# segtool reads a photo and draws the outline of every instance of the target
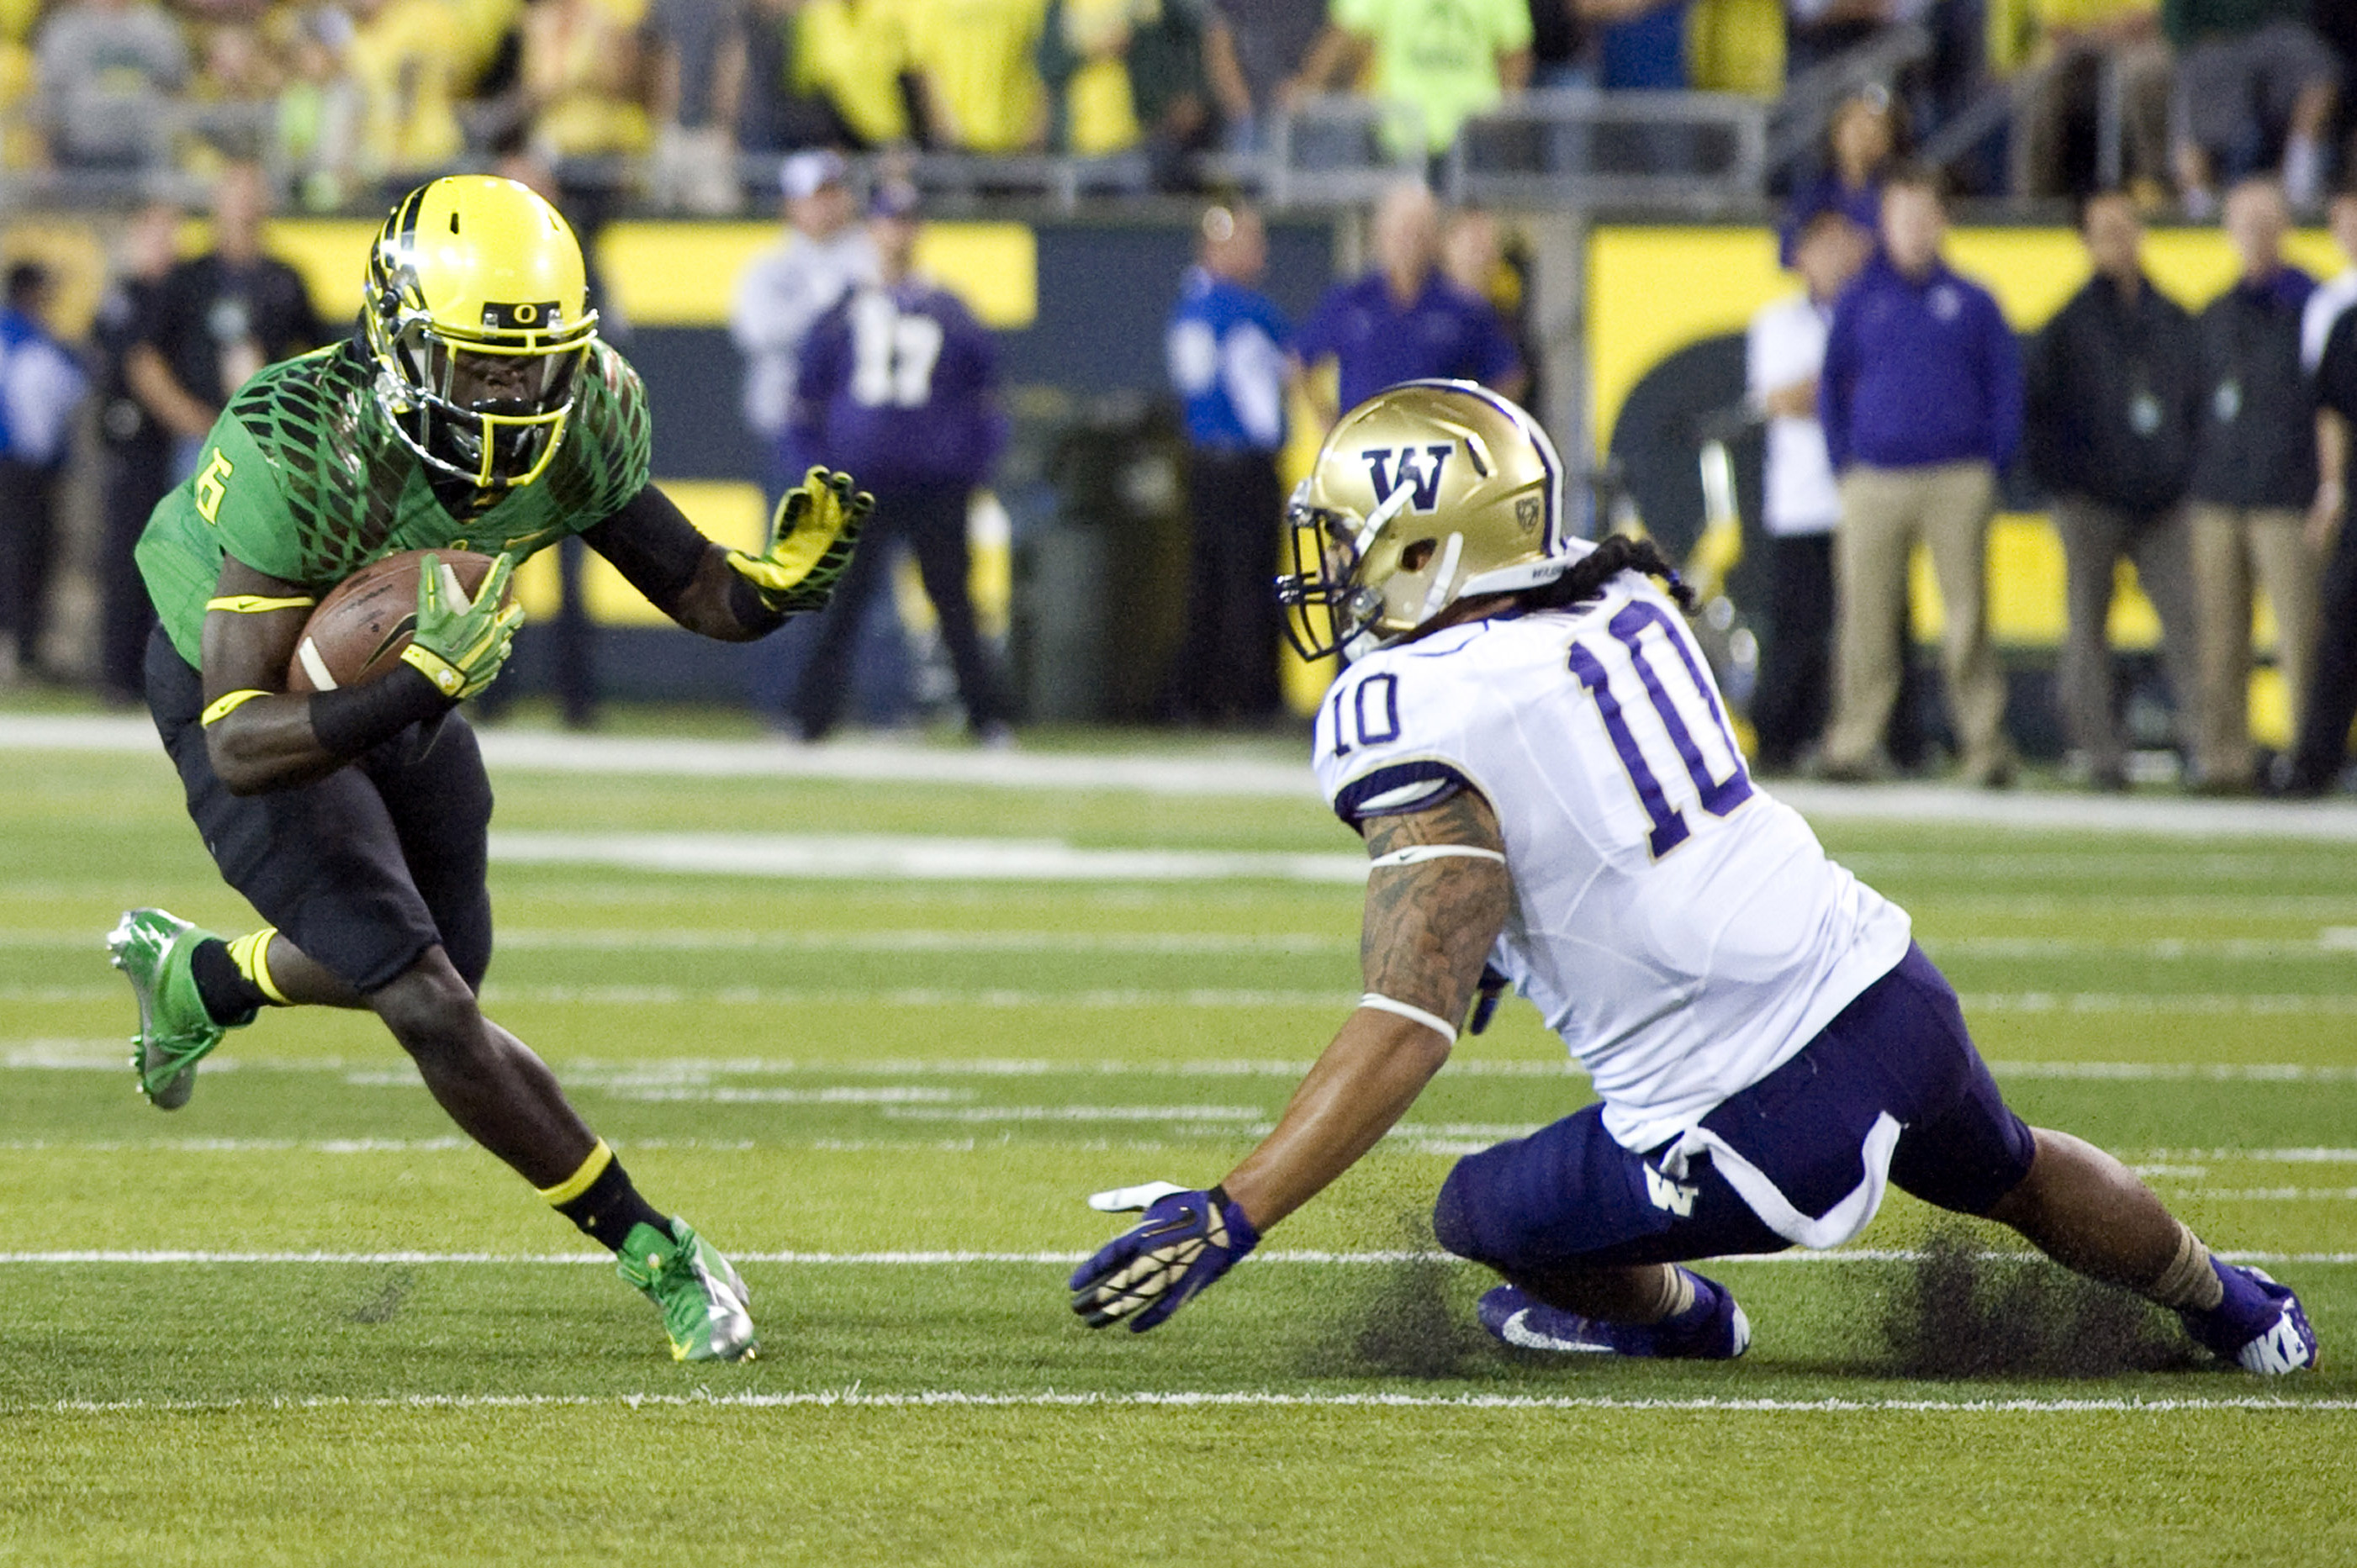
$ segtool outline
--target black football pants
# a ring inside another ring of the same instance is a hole
[[[2330,791],[2346,762],[2348,735],[2357,717],[2357,516],[2344,516],[2334,552],[2320,581],[2317,639],[2307,697],[2291,764],[2291,782],[2303,789]]]
[[[233,795],[213,771],[199,719],[203,704],[200,676],[182,659],[159,625],[152,636],[146,660],[147,698],[161,738],[183,781],[188,810],[225,881],[302,952],[364,996],[397,979],[430,947],[439,945],[470,989],[479,990],[492,952],[492,916],[487,883],[487,846],[493,796],[473,732],[459,713],[409,726],[331,774],[307,784],[246,796]]]
[[[866,607],[873,595],[888,584],[893,543],[905,539],[915,555],[925,591],[933,605],[972,729],[977,732],[1006,722],[1009,715],[991,659],[982,641],[969,590],[970,557],[966,517],[972,487],[961,483],[874,487],[877,503],[847,572],[838,585],[796,690],[791,712],[805,738],[821,739],[834,727],[848,693],[849,663]]]
[[[1191,449],[1185,465],[1192,558],[1185,633],[1170,687],[1176,708],[1186,718],[1211,721],[1268,719],[1278,710],[1277,642],[1282,629],[1274,589],[1283,499],[1273,454]]]

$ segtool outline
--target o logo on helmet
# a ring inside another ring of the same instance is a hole
[[[514,319],[520,323],[528,324],[535,322],[538,317],[538,306],[523,303],[515,306],[513,310]]]

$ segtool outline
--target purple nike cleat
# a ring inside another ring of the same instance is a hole
[[[1483,1327],[1502,1342],[1522,1348],[1552,1353],[1608,1353],[1641,1358],[1726,1359],[1742,1356],[1751,1338],[1748,1319],[1729,1290],[1687,1271],[1697,1293],[1695,1305],[1672,1319],[1648,1326],[1609,1323],[1549,1305],[1517,1285],[1498,1285],[1481,1296],[1476,1313]]]
[[[2318,1340],[2297,1294],[2257,1268],[2230,1264],[2213,1258],[2212,1264],[2225,1291],[2219,1307],[2204,1313],[2180,1312],[2190,1334],[2216,1355],[2255,1374],[2273,1376],[2317,1367]]]

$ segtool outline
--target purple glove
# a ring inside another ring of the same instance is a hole
[[[1254,1250],[1261,1238],[1250,1220],[1222,1187],[1190,1191],[1165,1182],[1095,1194],[1091,1206],[1111,1212],[1146,1210],[1143,1221],[1103,1248],[1071,1275],[1071,1306],[1092,1328],[1126,1319],[1133,1333],[1153,1328]]]

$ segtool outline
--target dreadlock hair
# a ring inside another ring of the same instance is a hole
[[[1615,576],[1630,569],[1660,580],[1668,595],[1682,609],[1690,613],[1696,607],[1694,591],[1682,580],[1676,569],[1651,540],[1614,533],[1599,542],[1597,548],[1553,582],[1516,596],[1527,607],[1537,609],[1566,608],[1598,596]]]

